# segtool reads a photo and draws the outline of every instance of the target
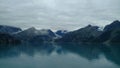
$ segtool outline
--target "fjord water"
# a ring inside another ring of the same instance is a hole
[[[49,43],[51,44],[30,44],[12,45],[0,45],[0,68],[120,68],[120,48],[119,44],[110,45],[96,44],[79,44],[69,43],[59,44],[55,44]]]

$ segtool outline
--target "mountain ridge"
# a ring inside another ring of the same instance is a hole
[[[87,43],[120,43],[120,21],[118,20],[113,21],[111,24],[106,25],[102,31],[101,29],[100,31],[99,26],[95,26],[89,25],[85,27],[81,28],[80,29],[68,32],[67,30],[59,30],[56,32],[54,32],[50,29],[43,29],[39,30],[34,27],[29,28],[25,30],[22,30],[21,28],[9,26],[0,25],[0,33],[3,33],[9,36],[9,35],[16,39],[20,40],[21,41],[39,42],[72,42]]]

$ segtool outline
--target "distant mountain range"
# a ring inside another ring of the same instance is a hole
[[[95,38],[99,36],[99,35],[103,32],[98,30],[98,28],[100,27],[96,26],[89,25],[85,27],[71,32],[69,32],[66,34],[61,38],[56,40],[58,42],[89,42],[93,40]]]
[[[85,43],[120,43],[120,21],[116,20],[117,21],[113,21],[111,24],[104,26],[106,27],[102,30],[100,30],[98,26],[95,26],[89,25],[83,28],[73,31],[69,32],[66,30],[59,30],[55,32],[51,31],[53,30],[48,29],[44,29],[38,30],[33,27],[29,28],[30,29],[22,30],[21,28],[15,27],[10,26],[0,25],[0,43],[7,43],[5,44],[10,43],[31,42],[33,43],[34,42],[42,43],[47,42],[70,42]]]
[[[66,34],[61,38],[56,40],[56,42],[74,42],[89,43],[120,43],[120,21],[116,20],[117,21],[113,21],[111,24],[104,26],[106,27],[102,30],[99,30],[99,28],[100,27],[96,26],[89,25],[85,27],[75,31],[70,32]]]

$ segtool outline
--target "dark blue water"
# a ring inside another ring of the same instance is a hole
[[[30,44],[12,45],[0,45],[0,68],[120,68],[120,45],[118,44],[111,45],[95,44],[82,44],[66,43],[67,44],[63,43],[65,44]]]

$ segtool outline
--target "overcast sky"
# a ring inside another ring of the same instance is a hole
[[[120,20],[120,0],[0,0],[0,25],[10,25],[20,27],[24,29],[27,28],[31,27],[35,27],[39,29],[43,29],[42,28],[46,29],[50,29],[54,30],[63,29],[71,30],[78,29],[85,26],[89,24],[101,26],[103,26],[110,23],[115,20]]]

